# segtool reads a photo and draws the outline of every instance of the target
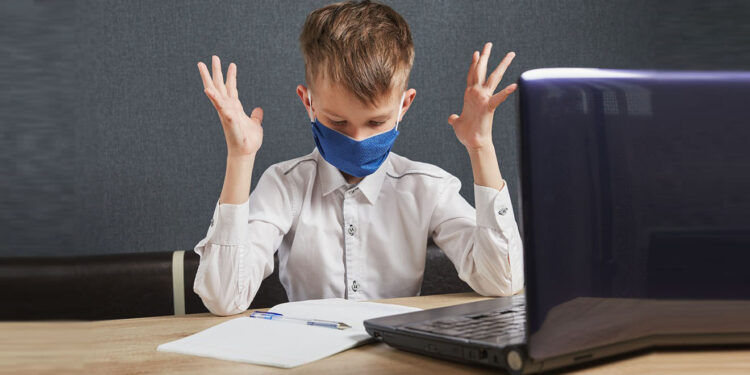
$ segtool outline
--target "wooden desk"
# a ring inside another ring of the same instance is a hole
[[[456,374],[497,373],[490,369],[460,364],[395,350],[382,343],[371,344],[352,349],[315,362],[292,369],[281,369],[156,351],[157,345],[187,336],[238,316],[220,317],[205,313],[198,314],[85,322],[0,322],[0,373],[79,373],[83,372],[117,374],[147,373],[296,374]],[[639,374],[652,373],[695,374],[715,374],[719,373],[750,374],[750,350],[722,350],[724,351],[654,352],[572,372],[579,374]],[[383,302],[426,308],[445,306],[486,299],[474,293],[455,294],[389,299]]]

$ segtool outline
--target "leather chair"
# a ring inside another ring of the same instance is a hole
[[[0,320],[92,320],[130,318],[208,312],[200,298],[192,289],[200,257],[191,250],[186,251],[138,253],[64,257],[20,257],[0,258]],[[421,295],[472,291],[466,284],[458,278],[455,268],[439,248],[430,243],[427,254],[426,266]],[[264,280],[249,308],[270,307],[287,301],[286,293],[278,278],[278,259],[273,274]]]

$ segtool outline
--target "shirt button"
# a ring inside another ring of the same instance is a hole
[[[354,235],[356,232],[356,228],[353,224],[349,224],[347,231],[350,236],[354,236]]]
[[[359,286],[359,285],[355,279],[352,283],[351,287],[352,291],[356,292],[358,290]]]
[[[210,225],[211,226],[213,226],[214,222],[213,218],[212,220],[211,218]]]
[[[508,210],[507,207],[502,207],[498,212],[499,216],[500,214],[501,216],[506,214]]]

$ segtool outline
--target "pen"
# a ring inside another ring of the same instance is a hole
[[[250,317],[270,320],[291,320],[305,323],[308,325],[318,326],[337,329],[341,330],[350,328],[352,327],[346,324],[347,323],[331,321],[314,319],[306,319],[283,316],[283,314],[271,312],[254,311],[254,312],[250,314]]]

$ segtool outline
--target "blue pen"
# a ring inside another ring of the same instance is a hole
[[[249,315],[250,317],[270,320],[290,320],[295,321],[309,325],[318,326],[337,329],[342,330],[352,327],[342,322],[329,321],[325,320],[309,319],[296,318],[283,316],[281,313],[267,312],[255,311]]]

